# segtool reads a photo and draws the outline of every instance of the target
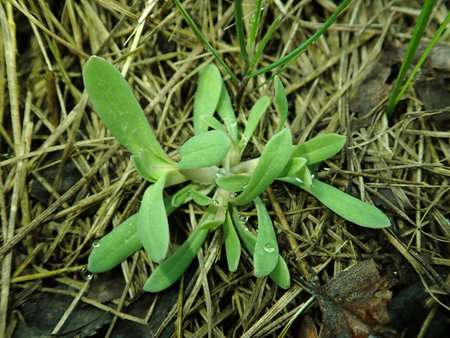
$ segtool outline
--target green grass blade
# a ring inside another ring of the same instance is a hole
[[[180,161],[178,166],[179,170],[207,167],[217,164],[224,158],[231,145],[231,141],[224,132],[217,130],[213,130],[202,134],[197,135],[188,140],[180,149]]]
[[[429,54],[443,32],[450,22],[450,13],[448,13],[445,19],[438,29],[432,40],[431,40],[423,54],[414,68],[414,69],[405,83],[397,97],[397,98],[393,104],[394,109],[409,86],[413,79],[415,75],[418,71],[424,62],[426,58]]]
[[[244,63],[245,67],[247,67],[249,63],[248,53],[246,47],[244,29],[243,20],[242,1],[240,0],[234,0],[233,2],[234,6],[235,20],[237,34],[239,42],[240,50],[240,54],[241,58]]]
[[[313,34],[309,39],[293,51],[284,57],[271,64],[270,65],[252,73],[247,76],[249,78],[254,77],[272,70],[275,68],[280,67],[277,71],[267,82],[271,80],[273,76],[279,74],[286,68],[310,45],[314,42],[328,29],[330,25],[334,23],[338,17],[351,1],[352,0],[343,0],[335,11],[318,31]]]
[[[260,43],[256,52],[253,56],[247,72],[249,74],[253,71],[254,67],[259,59],[264,50],[264,49],[268,42],[270,38],[278,26],[279,22],[280,22],[280,18],[276,18],[269,28],[265,35]]]
[[[433,9],[436,3],[436,0],[425,0],[423,5],[417,22],[410,42],[399,72],[393,87],[386,110],[387,117],[389,116],[395,108],[400,99],[400,94],[402,85],[406,77],[409,68],[412,62],[418,46],[423,35]]]
[[[308,165],[318,163],[333,156],[339,152],[344,145],[346,141],[346,137],[342,136],[338,134],[324,134],[316,137],[299,145],[292,147],[291,158],[302,157],[306,159]]]
[[[204,230],[197,227],[184,243],[180,246],[176,252],[164,261],[155,269],[146,282],[144,286],[144,290],[150,292],[158,292],[167,288],[177,281],[194,259],[198,251],[206,239],[209,230]]]
[[[275,107],[279,116],[280,120],[279,124],[278,124],[276,132],[278,132],[282,129],[287,118],[288,112],[288,103],[284,87],[282,82],[278,76],[275,76]]]
[[[236,205],[243,205],[249,203],[263,192],[278,176],[283,170],[289,160],[292,144],[292,139],[290,131],[286,128],[271,138],[265,147],[261,155],[261,157],[249,181],[248,185],[240,195],[235,199],[230,202]]]
[[[261,199],[258,196],[254,201],[257,210],[258,224],[258,232],[254,252],[254,273],[255,277],[263,277],[271,273],[278,262],[279,250],[276,235],[272,221]]]
[[[111,133],[126,148],[135,156],[139,155],[139,149],[146,149],[167,162],[172,163],[168,156],[164,151],[158,142],[148,123],[147,119],[142,109],[131,91],[130,87],[117,69],[108,62],[98,57],[92,56],[85,65],[83,71],[83,78],[85,87],[94,106],[98,114]]]
[[[211,64],[205,67],[200,71],[198,84],[194,99],[193,117],[194,131],[196,135],[198,135],[207,131],[208,127],[201,119],[207,116],[213,116],[217,106],[221,94],[223,82],[221,75],[218,69],[215,65]]]
[[[137,225],[137,232],[144,248],[150,257],[155,262],[160,262],[165,258],[168,250],[170,240],[169,227],[163,196],[163,190],[165,183],[166,176],[164,175],[158,179],[155,183],[149,186],[145,191],[138,214]]]
[[[315,197],[328,208],[343,218],[349,221],[364,227],[375,228],[384,228],[391,225],[390,221],[386,215],[380,210],[374,206],[361,201],[358,199],[343,192],[338,189],[331,186],[316,179],[312,179],[312,186],[308,187],[301,180],[291,177],[279,179],[281,180],[295,185],[306,191]]]
[[[262,10],[261,5],[262,0],[256,0],[255,2],[254,11],[251,17],[250,22],[250,30],[249,37],[247,43],[247,50],[251,55],[255,54],[253,52],[255,47],[255,43],[256,37],[258,33],[259,24]]]
[[[231,78],[235,84],[239,84],[239,81],[232,71],[207,40],[205,36],[201,32],[195,23],[187,12],[182,6],[179,0],[174,0],[174,2],[194,32],[197,36],[203,43],[208,50],[213,54],[216,59],[224,68]]]
[[[246,127],[239,143],[239,147],[241,154],[248,143],[254,132],[259,122],[270,104],[270,98],[266,96],[263,96],[255,102],[250,112]]]
[[[222,227],[224,235],[224,241],[225,247],[228,266],[229,271],[233,272],[237,270],[239,262],[241,251],[241,247],[239,239],[230,216],[229,212],[228,210],[225,222]]]

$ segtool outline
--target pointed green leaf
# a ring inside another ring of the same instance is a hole
[[[238,142],[238,131],[236,117],[231,101],[231,100],[226,87],[223,83],[221,93],[217,107],[217,112],[220,117],[227,127],[229,135],[234,142]]]
[[[85,87],[94,106],[98,114],[111,133],[126,148],[134,155],[138,155],[140,149],[147,149],[162,159],[170,163],[172,162],[159,144],[150,127],[143,111],[130,89],[127,83],[118,70],[112,65],[106,61],[96,56],[92,56],[85,65],[83,71],[83,78]]]
[[[266,96],[263,96],[255,102],[250,112],[246,127],[239,143],[239,148],[242,152],[246,146],[253,134],[258,124],[270,103],[270,98]]]
[[[304,158],[299,157],[295,157],[290,159],[280,175],[278,176],[280,177],[293,176],[297,176],[297,174],[302,168],[306,166],[307,160]]]
[[[263,151],[260,159],[249,182],[247,187],[236,199],[231,201],[234,205],[243,205],[248,203],[261,194],[279,175],[287,164],[291,150],[292,144],[292,139],[289,129],[285,129],[272,137],[266,145]]]
[[[206,132],[208,128],[202,121],[202,117],[207,116],[212,116],[216,109],[222,89],[223,81],[220,72],[216,66],[211,63],[201,70],[199,74],[199,81],[194,100],[194,106],[193,110],[194,120],[194,131],[196,135]]]
[[[195,136],[188,140],[180,149],[180,161],[178,167],[180,170],[212,166],[220,162],[225,156],[231,145],[231,141],[223,131],[213,130]]]
[[[277,132],[281,130],[282,129],[287,118],[288,110],[288,103],[287,98],[285,94],[285,90],[281,80],[280,80],[278,76],[275,76],[275,107],[279,116],[280,120],[279,124],[277,128]]]
[[[144,194],[138,214],[137,227],[138,234],[144,248],[150,257],[155,262],[160,262],[165,258],[169,245],[170,238],[169,233],[169,226],[163,198],[163,192],[166,176],[161,176],[155,183],[147,188]]]
[[[245,246],[252,256],[254,252],[256,243],[256,238],[243,223],[239,218],[237,211],[235,207],[233,207],[230,213],[233,223],[238,234]],[[286,263],[280,254],[278,257],[278,262],[275,268],[268,276],[278,285],[284,289],[290,288],[290,275],[289,270]]]
[[[308,167],[306,165],[299,170],[295,176],[296,177],[300,179],[304,184],[310,188],[312,187],[312,176]]]
[[[262,277],[268,275],[276,267],[278,260],[279,252],[277,240],[273,224],[271,219],[261,199],[258,196],[254,201],[257,210],[258,222],[258,233],[254,253],[254,273],[255,277]]]
[[[341,150],[345,143],[346,139],[345,137],[337,134],[324,134],[316,137],[299,145],[293,147],[291,154],[291,158],[296,157],[302,157],[307,159],[307,163],[308,165],[320,162],[331,157],[337,153]]]
[[[227,214],[226,219],[222,227],[224,235],[224,240],[227,260],[229,271],[233,272],[237,270],[239,262],[241,250],[240,242],[235,229],[229,213],[228,211]]]
[[[209,205],[201,221],[197,226],[203,229],[213,229],[218,227],[224,223],[226,218],[227,202],[224,201],[214,200],[214,202]]]
[[[219,130],[225,133],[226,133],[226,130],[222,123],[213,116],[207,115],[201,117],[201,120],[204,124],[212,129],[217,130]]]
[[[204,206],[210,205],[213,201],[213,199],[201,193],[194,189],[190,189],[190,194],[194,202],[199,205]]]
[[[150,292],[158,292],[167,288],[177,281],[191,263],[200,248],[204,242],[207,236],[209,230],[204,230],[197,227],[184,243],[179,247],[177,251],[158,266],[149,277],[144,286],[144,290]]]
[[[335,213],[347,220],[361,226],[372,228],[384,228],[390,226],[390,221],[386,215],[380,210],[374,206],[361,201],[358,199],[345,193],[340,190],[333,187],[316,179],[312,179],[312,186],[309,187],[303,183],[300,179],[291,177],[281,178],[280,180],[293,184],[308,192],[315,197],[322,203]]]
[[[248,186],[248,181],[249,183],[250,178],[249,176],[241,175],[235,175],[231,176],[224,176],[216,178],[215,183],[221,188],[230,192],[236,192],[241,191]]]

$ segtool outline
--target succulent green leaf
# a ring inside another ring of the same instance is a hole
[[[297,176],[297,174],[302,168],[306,166],[307,160],[304,158],[300,157],[296,157],[290,159],[285,167],[279,177],[296,176]]]
[[[111,64],[99,57],[92,56],[85,65],[83,71],[83,78],[85,86],[91,100],[98,114],[111,133],[126,148],[134,155],[138,155],[140,149],[147,149],[153,153],[161,159],[171,163],[171,161],[158,142],[150,127],[143,111],[130,89],[127,83],[118,70]]]
[[[137,225],[137,232],[144,248],[150,257],[155,262],[160,262],[165,258],[168,250],[170,238],[169,233],[169,227],[163,196],[163,190],[165,183],[166,176],[164,175],[159,178],[156,182],[148,187],[144,194],[138,214]]]
[[[100,273],[111,270],[142,247],[141,243],[138,236],[136,227],[138,214],[134,214],[94,244],[88,259],[88,265],[87,269],[91,272],[96,273]]]
[[[213,199],[208,196],[205,195],[194,189],[190,189],[190,194],[194,202],[199,205],[204,206],[210,205],[213,201]]]
[[[227,127],[229,135],[234,142],[238,142],[238,131],[236,117],[231,101],[231,100],[226,87],[223,83],[221,93],[218,104],[216,109],[218,114]]]
[[[167,288],[177,281],[191,263],[200,248],[204,242],[207,236],[209,230],[200,229],[198,226],[184,243],[183,243],[173,255],[169,257],[156,268],[144,285],[144,290],[150,292],[158,292]]]
[[[242,152],[246,146],[253,134],[259,122],[264,114],[270,103],[270,98],[267,96],[263,96],[255,102],[250,112],[246,127],[245,126],[244,132],[241,139],[239,143],[239,148]]]
[[[331,157],[337,153],[341,150],[345,143],[346,139],[345,137],[337,134],[324,134],[316,137],[299,145],[292,147],[291,158],[296,157],[302,157],[307,159],[307,163],[308,165],[320,162]]]
[[[389,227],[391,224],[389,218],[380,210],[374,206],[361,201],[358,199],[343,192],[338,189],[331,186],[316,179],[312,179],[312,186],[310,187],[305,184],[298,178],[289,177],[279,179],[281,180],[295,185],[306,191],[315,197],[331,210],[340,216],[349,221],[364,227],[375,228],[382,228]]]
[[[229,212],[227,212],[226,219],[222,227],[224,235],[224,240],[227,260],[229,271],[233,272],[237,270],[240,258],[241,248],[240,242],[232,221]]]
[[[310,188],[312,187],[312,176],[308,167],[307,166],[303,166],[296,174],[295,177],[299,178],[304,184]]]
[[[217,130],[219,130],[225,133],[227,132],[223,124],[213,116],[207,115],[203,116],[202,116],[201,120],[204,124],[212,129]]]
[[[262,153],[259,161],[249,181],[248,185],[238,197],[230,202],[236,205],[243,205],[249,203],[263,192],[279,175],[282,172],[288,161],[292,145],[292,138],[289,129],[285,129],[273,136],[266,145]]]
[[[252,256],[254,252],[256,244],[256,238],[243,223],[239,218],[236,208],[233,207],[230,213],[233,223],[238,234],[245,246]],[[289,270],[286,263],[280,254],[278,257],[278,262],[276,266],[268,276],[278,285],[284,289],[290,288],[290,275]]]
[[[137,232],[137,222],[138,214],[136,213],[130,217],[100,239],[93,247],[88,259],[88,270],[95,273],[99,273],[111,270],[137,251],[143,247]],[[173,195],[164,198],[167,215],[170,215],[176,208],[170,205]]]
[[[213,130],[195,136],[188,140],[180,149],[180,161],[178,167],[181,170],[212,166],[220,162],[225,156],[231,145],[231,141],[224,132],[217,130]]]
[[[246,188],[250,179],[250,177],[249,176],[241,175],[234,175],[230,176],[224,176],[216,178],[215,183],[221,188],[230,192],[236,192],[241,191],[245,188]]]
[[[224,223],[226,218],[226,211],[228,206],[226,201],[214,200],[214,202],[209,205],[204,215],[197,226],[203,229],[213,229],[218,227]]]
[[[195,95],[193,112],[194,118],[194,131],[196,135],[206,132],[209,128],[202,122],[202,118],[206,116],[212,116],[216,109],[222,89],[223,81],[220,72],[216,66],[211,63],[201,70],[199,74],[199,81]]]
[[[281,130],[282,129],[287,118],[288,110],[288,103],[284,87],[282,83],[282,82],[278,76],[275,76],[274,80],[275,82],[275,107],[279,116],[280,120],[279,124],[277,128],[277,132]]]
[[[279,252],[277,240],[273,224],[271,219],[261,199],[258,196],[254,201],[257,210],[258,222],[258,233],[255,246],[254,255],[254,273],[255,277],[262,277],[268,275],[276,267],[278,260]]]
[[[174,163],[169,163],[161,159],[154,154],[150,151],[146,149],[140,149],[138,154],[131,156],[132,161],[136,168],[139,174],[145,179],[151,182],[155,182],[160,177],[167,174],[172,176],[176,173],[170,174],[169,173],[178,170]],[[183,180],[180,173],[177,174],[180,176],[180,180]]]

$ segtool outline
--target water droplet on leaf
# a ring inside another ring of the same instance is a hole
[[[264,251],[268,253],[273,253],[275,251],[275,247],[272,243],[268,243],[264,245]]]
[[[100,244],[98,240],[96,240],[92,243],[92,247],[95,248],[99,247],[100,245]]]
[[[242,224],[243,222],[243,224],[247,223],[248,219],[248,217],[243,215],[240,215],[239,218]]]

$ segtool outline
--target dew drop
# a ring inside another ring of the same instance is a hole
[[[92,243],[92,247],[95,248],[99,247],[100,245],[100,244],[98,240],[96,240]]]
[[[230,192],[230,197],[232,198],[236,198],[238,194],[236,192],[232,192],[231,194]]]
[[[219,206],[220,203],[218,202],[220,201],[214,200],[213,201],[213,202],[215,206]]]
[[[222,173],[218,172],[216,174],[216,178],[220,178],[224,176]]]
[[[266,243],[264,246],[264,251],[268,253],[273,253],[275,250],[275,246],[271,243]]]
[[[92,279],[93,275],[85,268],[83,268],[80,272],[82,278],[86,281],[88,281]]]
[[[245,226],[243,229],[245,232],[249,232],[249,228]]]
[[[242,188],[245,189],[248,187],[248,182],[246,181],[245,180],[242,184]]]
[[[239,217],[240,221],[244,224],[247,223],[248,219],[248,217],[243,215],[240,215]]]

